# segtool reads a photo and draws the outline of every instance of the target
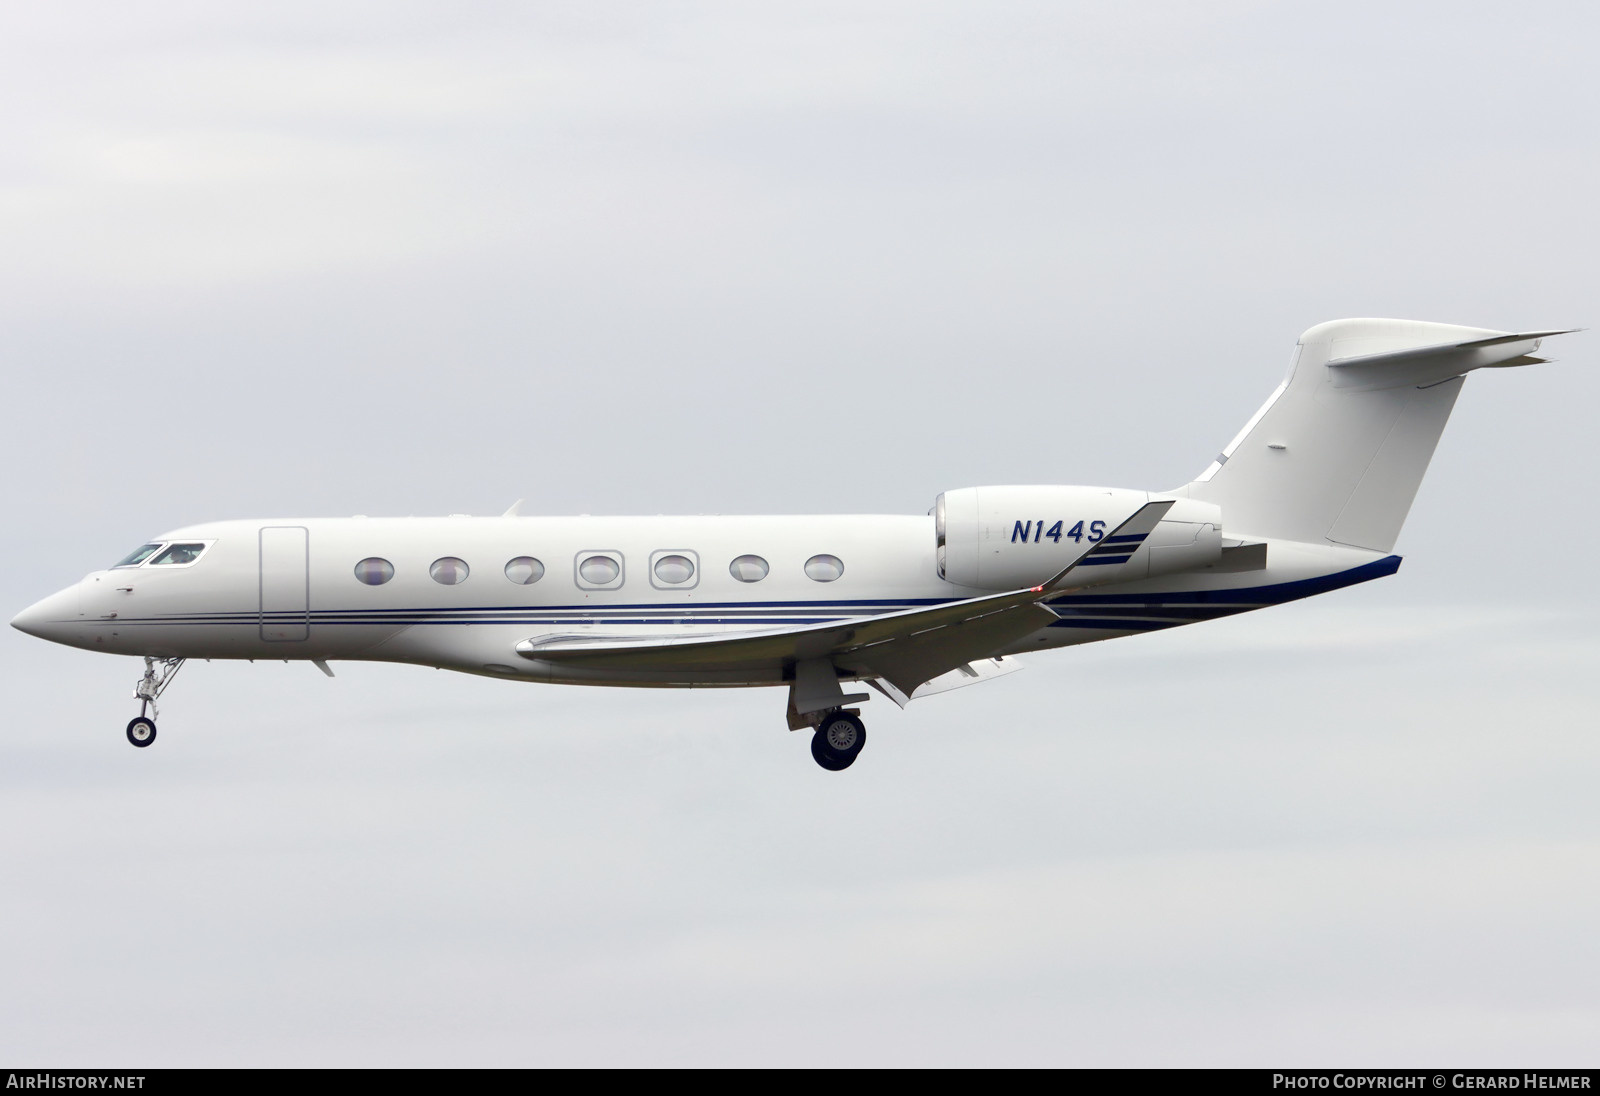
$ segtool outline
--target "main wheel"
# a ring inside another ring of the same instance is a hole
[[[152,720],[141,716],[130,721],[126,730],[127,738],[132,745],[142,748],[147,747],[155,741],[157,733],[156,726]]]
[[[811,750],[814,759],[819,766],[830,771],[840,771],[850,766],[855,759],[854,755],[841,756],[831,751],[826,744],[822,735],[819,731],[813,737],[811,744]]]
[[[819,726],[812,740],[812,755],[820,766],[831,771],[838,771],[851,766],[864,745],[866,736],[865,727],[858,718],[843,712],[836,712],[827,716]]]
[[[864,725],[859,718],[844,712],[835,712],[826,717],[819,726],[817,733],[830,751],[842,757],[854,758],[864,746],[866,735]]]

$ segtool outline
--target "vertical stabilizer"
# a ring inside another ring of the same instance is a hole
[[[1220,506],[1226,532],[1322,544],[1330,542],[1383,552],[1391,551],[1467,373],[1476,368],[1533,364],[1541,337],[1565,332],[1512,333],[1434,323],[1385,319],[1345,319],[1320,324],[1302,334],[1286,380],[1203,474],[1179,492]]]

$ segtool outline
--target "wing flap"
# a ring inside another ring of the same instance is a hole
[[[864,676],[884,679],[906,695],[912,695],[919,686],[967,664],[988,657],[1019,640],[1053,623],[1054,613],[1038,602],[1028,602],[968,620],[959,621],[893,642],[885,642],[868,648],[841,651],[835,657],[836,665]]]

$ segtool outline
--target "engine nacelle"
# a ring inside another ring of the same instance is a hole
[[[959,585],[992,590],[1020,589],[1045,582],[1091,550],[1146,503],[1163,498],[1144,491],[1068,486],[990,486],[949,491],[939,496],[935,508],[939,576]],[[1123,563],[1080,567],[1072,573],[1072,587],[1130,581],[1204,566],[1217,561],[1221,553],[1221,509],[1215,505],[1181,497]]]

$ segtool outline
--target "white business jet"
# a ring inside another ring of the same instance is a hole
[[[849,767],[866,741],[857,704],[873,689],[897,703],[1008,674],[1030,652],[1178,626],[1261,608],[1393,574],[1401,560],[1390,552],[1466,375],[1472,369],[1533,364],[1541,338],[1566,331],[1507,332],[1390,319],[1347,319],[1317,325],[1301,336],[1286,379],[1197,479],[1167,493],[1071,486],[991,486],[947,491],[927,516],[535,517],[362,518],[229,521],[186,527],[154,538],[115,565],[37,603],[11,621],[26,633],[72,646],[145,658],[127,738],[142,748],[156,739],[155,702],[187,659],[300,659],[331,675],[331,659],[403,662],[524,681],[644,687],[787,686],[787,726],[813,729],[812,756],[826,770]]]

